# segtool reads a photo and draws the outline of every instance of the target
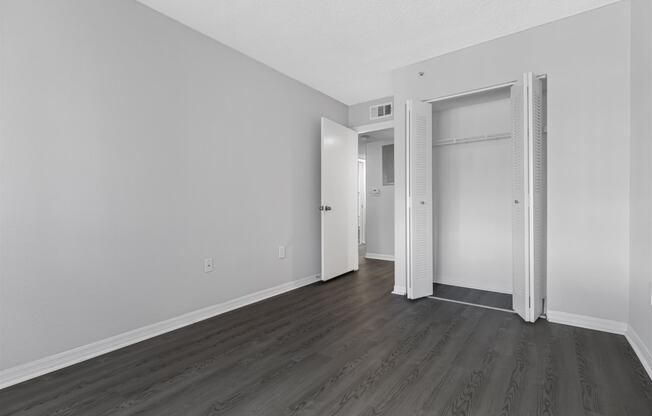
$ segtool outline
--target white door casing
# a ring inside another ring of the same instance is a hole
[[[407,184],[407,251],[408,255],[407,270],[407,295],[410,300],[433,295],[433,235],[432,172],[432,110],[430,104],[414,100],[408,100],[406,104],[406,128]]]
[[[358,231],[359,235],[358,240],[358,244],[366,244],[366,161],[360,158],[358,161]]]
[[[357,215],[358,169],[358,133],[353,130],[325,118],[321,118],[321,125],[321,280],[325,281],[348,272],[358,269],[357,229],[358,225]]]

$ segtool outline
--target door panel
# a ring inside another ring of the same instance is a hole
[[[547,242],[546,201],[547,190],[546,183],[546,147],[544,129],[544,116],[542,83],[531,72],[523,75],[523,81],[515,84],[511,92],[512,105],[513,181],[512,229],[513,263],[513,300],[514,310],[526,321],[535,322],[544,311],[544,301],[546,297],[546,246]]]
[[[407,114],[406,132],[409,162],[408,179],[408,274],[408,298],[413,299],[433,295],[433,236],[432,173],[432,112],[431,105],[417,101],[411,100],[407,102]]]
[[[348,272],[358,269],[357,231],[358,225],[357,214],[358,158],[358,134],[353,130],[322,117],[321,122],[321,271],[321,280],[325,281]]]
[[[530,244],[531,260],[530,265],[532,308],[532,313],[530,321],[534,322],[544,312],[543,305],[546,294],[546,273],[547,209],[546,147],[544,129],[543,89],[541,80],[528,73],[530,87],[529,120],[529,151],[530,182],[529,186],[531,190],[530,205],[530,223],[531,235]]]
[[[513,308],[526,322],[529,317],[529,277],[528,254],[527,250],[528,242],[527,206],[528,202],[527,193],[528,174],[526,157],[527,151],[527,97],[526,88],[523,82],[518,82],[511,87],[512,129],[512,238]]]

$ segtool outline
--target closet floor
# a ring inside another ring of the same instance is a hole
[[[433,296],[439,298],[490,307],[511,310],[513,309],[512,300],[512,295],[508,294],[468,288],[443,284],[434,283]]]

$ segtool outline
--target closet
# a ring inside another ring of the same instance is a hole
[[[501,85],[426,101],[408,100],[406,108],[407,192],[407,286],[409,299],[432,295],[434,284],[443,284],[461,288],[478,289],[512,295],[513,310],[527,321],[533,322],[545,312],[546,280],[546,79],[526,72],[521,79]]]
[[[432,173],[433,199],[433,282],[441,284],[508,294],[512,295],[512,220],[511,215],[512,167],[510,87],[498,89],[432,103],[433,166]]]

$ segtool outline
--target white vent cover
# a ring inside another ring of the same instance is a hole
[[[373,120],[386,118],[391,116],[393,111],[393,107],[391,102],[370,106],[370,119]]]

